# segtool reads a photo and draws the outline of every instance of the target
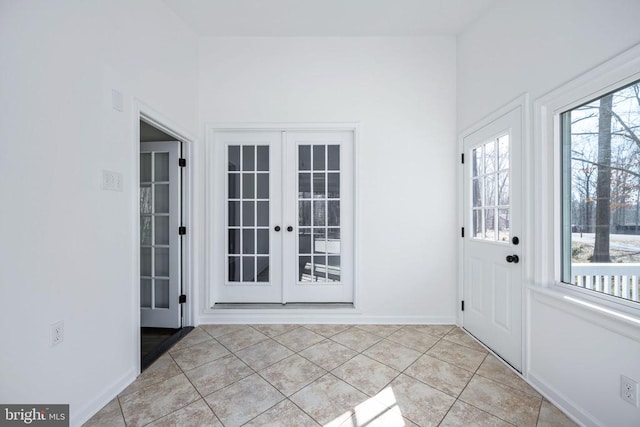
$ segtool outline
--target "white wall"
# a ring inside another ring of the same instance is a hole
[[[86,420],[136,375],[138,344],[135,339],[138,318],[132,302],[136,293],[133,244],[135,189],[134,137],[133,96],[187,129],[196,130],[197,39],[161,1],[91,0],[29,1],[5,0],[0,2],[0,248],[0,320],[4,333],[0,355],[0,401],[4,403],[70,403],[73,425]],[[122,193],[100,190],[102,168],[123,173],[124,189]],[[53,349],[49,345],[49,324],[64,319],[65,329],[64,342]],[[111,109],[111,89],[124,93],[124,113]]]
[[[463,130],[522,93],[530,93],[532,101],[573,78],[640,42],[640,26],[636,23],[640,12],[640,2],[633,0],[542,0],[534,2],[515,1],[503,2],[486,14],[458,38],[458,93],[457,104],[458,132]],[[534,293],[528,299],[528,375],[530,380],[585,425],[618,426],[640,426],[640,411],[619,399],[619,379],[621,373],[640,381],[640,334],[624,334],[595,325],[602,320],[594,315],[579,315],[584,312],[557,298]],[[529,222],[537,215],[539,207],[530,204]],[[542,284],[532,282],[533,273],[530,268],[528,282],[535,287]],[[540,242],[536,230],[528,238]],[[536,249],[536,254],[551,250],[545,247]],[[539,144],[532,136],[532,145]],[[539,278],[547,273],[536,272]]]
[[[359,304],[362,314],[350,319],[354,322],[384,321],[389,322],[452,322],[456,318],[455,255],[457,232],[454,212],[456,196],[455,95],[455,37],[436,38],[203,38],[200,42],[199,107],[201,130],[209,122],[360,122],[359,169],[360,223],[360,273]],[[320,321],[329,317],[317,316],[311,320]],[[212,317],[200,317],[205,321],[211,321]]]

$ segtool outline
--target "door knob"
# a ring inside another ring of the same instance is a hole
[[[281,230],[281,227],[279,226],[275,226],[274,229],[277,233],[278,232]]]
[[[293,227],[292,226],[288,226],[287,229],[288,232],[292,232],[293,231]]]
[[[515,245],[518,245],[519,243],[519,238],[516,236],[515,235],[512,239],[512,243]]]
[[[517,263],[519,262],[519,258],[518,255],[509,255],[506,257],[506,261],[509,263]]]

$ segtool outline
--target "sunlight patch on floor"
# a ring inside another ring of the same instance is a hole
[[[400,409],[397,404],[395,396],[391,387],[387,387],[373,397],[368,399],[325,425],[325,427],[402,427],[406,425]]]

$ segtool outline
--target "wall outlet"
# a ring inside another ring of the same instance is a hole
[[[620,392],[621,398],[636,407],[640,406],[638,399],[639,394],[638,391],[638,383],[634,380],[623,375],[621,375]]]
[[[60,321],[51,325],[50,334],[50,343],[51,347],[55,346],[63,342],[64,336],[64,321]]]
[[[102,170],[102,189],[107,190],[121,192],[123,191],[123,182],[122,173],[106,170]]]

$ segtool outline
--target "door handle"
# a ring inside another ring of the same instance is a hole
[[[516,265],[519,261],[519,256],[517,255],[509,255],[507,256],[506,257],[506,261],[509,263],[516,263]]]
[[[288,232],[292,232],[293,231],[293,227],[292,226],[288,226],[287,229]]]
[[[278,224],[278,226],[275,226],[274,229],[277,233],[278,232],[282,229],[281,228]]]

